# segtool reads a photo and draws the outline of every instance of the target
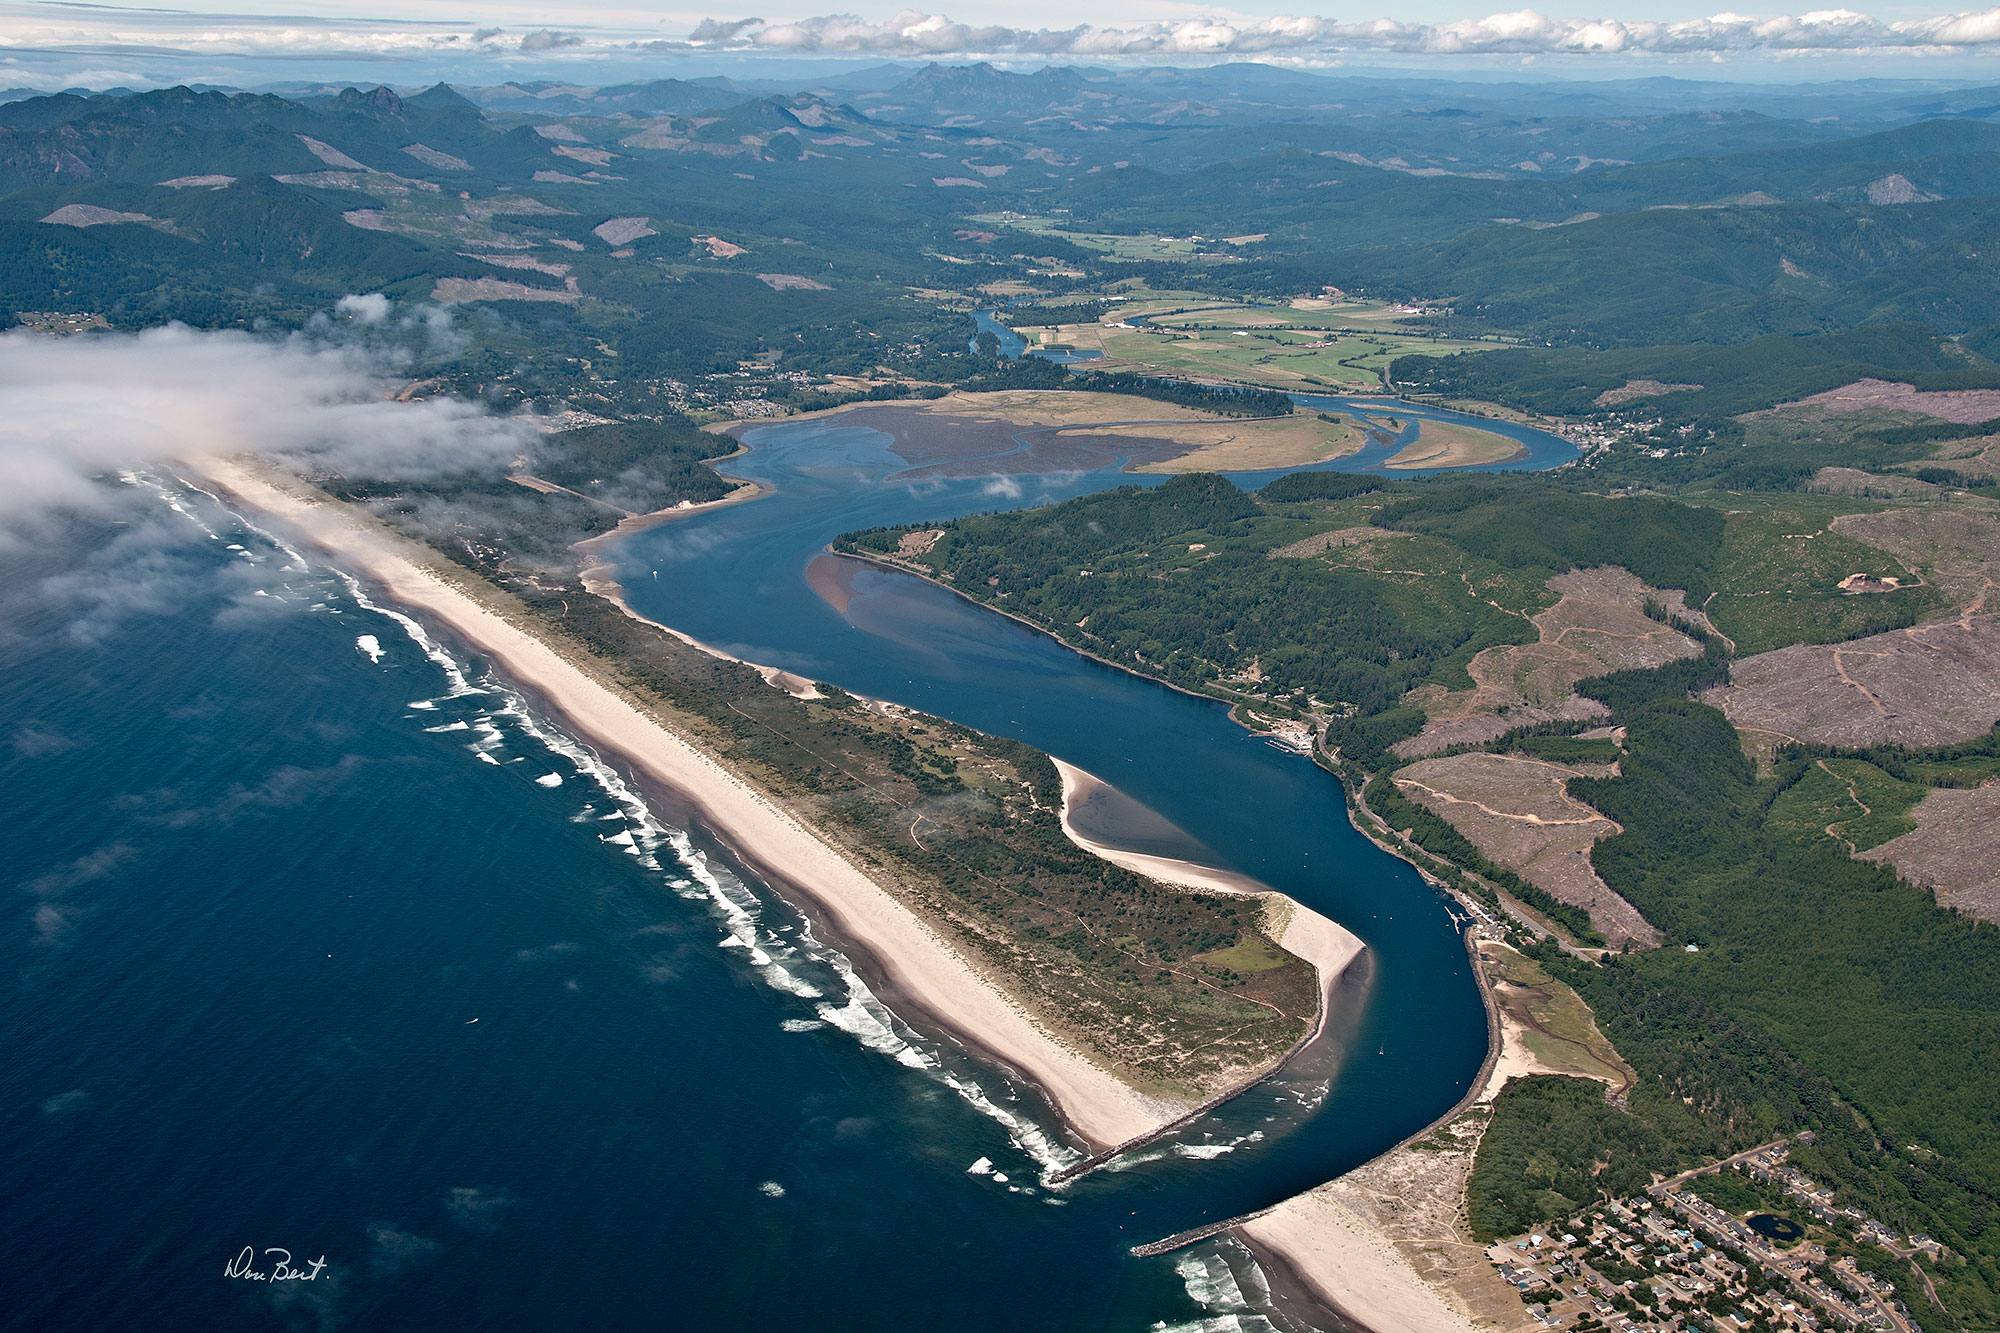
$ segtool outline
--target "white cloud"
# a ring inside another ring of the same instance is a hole
[[[389,299],[380,292],[360,295],[351,294],[342,296],[335,304],[336,313],[348,316],[359,323],[367,325],[378,325],[386,319],[389,311]]]
[[[776,22],[704,20],[690,39],[710,48],[888,56],[1248,57],[1366,53],[1409,55],[1609,55],[1632,52],[1667,54],[1962,49],[2000,44],[2000,8],[1983,12],[1887,22],[1846,9],[1761,18],[1730,14],[1673,22],[1595,18],[1553,18],[1530,9],[1438,24],[1386,18],[1347,24],[1319,17],[1200,18],[1119,26],[1080,25],[1060,30],[967,25],[942,15],[905,10],[880,23],[845,14]]]
[[[275,341],[232,332],[204,332],[172,325],[140,333],[51,338],[20,329],[0,337],[0,480],[0,533],[55,510],[92,507],[103,497],[92,477],[158,460],[253,452],[370,475],[413,478],[501,466],[535,436],[527,422],[493,416],[476,404],[453,399],[394,402],[382,364],[369,353],[302,336]],[[363,312],[376,309],[369,298],[353,298]]]
[[[1725,12],[1689,19],[1547,15],[1532,9],[1429,22],[1409,13],[1343,22],[1319,16],[1256,17],[1169,0],[1127,0],[1112,7],[1112,19],[1066,27],[1010,26],[911,9],[876,18],[849,13],[769,18],[715,17],[561,0],[538,7],[502,5],[461,20],[436,4],[407,18],[339,14],[271,18],[264,15],[0,1],[0,46],[10,51],[0,86],[148,86],[172,77],[229,81],[286,70],[352,80],[366,64],[392,79],[520,77],[525,69],[602,70],[619,78],[642,77],[664,57],[723,53],[957,60],[986,57],[1104,61],[1260,59],[1320,61],[1349,57],[1708,56],[1858,52],[1969,55],[2000,45],[2000,9],[1887,19],[1843,9],[1758,17]]]

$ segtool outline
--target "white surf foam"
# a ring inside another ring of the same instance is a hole
[[[377,636],[368,634],[357,636],[356,643],[357,650],[368,657],[371,663],[380,663],[386,655]]]
[[[396,609],[379,605],[369,598],[357,579],[337,567],[333,567],[333,572],[344,584],[355,603],[363,609],[395,621],[419,648],[444,674],[451,687],[447,698],[487,692],[468,681],[461,666],[415,619]]]
[[[501,719],[568,764],[614,808],[600,818],[623,822],[624,828],[603,840],[626,851],[683,897],[705,901],[718,920],[725,945],[742,948],[751,967],[768,986],[814,1004],[815,1019],[785,1020],[787,1032],[832,1026],[906,1067],[932,1077],[1003,1128],[1012,1143],[1033,1161],[1044,1179],[1081,1159],[1082,1154],[1053,1136],[1027,1114],[1010,1108],[972,1077],[959,1074],[930,1051],[882,1005],[843,954],[819,941],[805,919],[795,944],[764,925],[765,904],[740,878],[710,861],[685,832],[663,823],[617,769],[592,749],[535,717],[520,696],[495,680],[469,681],[455,660],[412,619],[371,602],[355,580],[337,570],[358,605],[394,619],[444,673],[452,688],[443,699],[476,694],[497,700],[478,722],[453,724],[453,731],[475,725],[482,735],[474,753],[484,762],[497,762],[486,750],[503,738]],[[813,967],[830,971],[842,998],[800,975]]]
[[[1176,1325],[1156,1324],[1155,1329],[1170,1333],[1271,1333],[1275,1327],[1268,1318],[1254,1312],[1250,1298],[1239,1283],[1236,1273],[1221,1254],[1192,1251],[1182,1255],[1174,1265],[1190,1298],[1210,1313],[1208,1318]]]
[[[1245,1144],[1261,1141],[1264,1137],[1262,1131],[1252,1131],[1248,1134],[1228,1142],[1200,1144],[1177,1143],[1171,1148],[1175,1154],[1192,1159],[1207,1160],[1217,1158],[1232,1152]]]

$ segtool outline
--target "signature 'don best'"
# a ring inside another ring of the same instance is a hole
[[[224,1274],[226,1278],[271,1282],[316,1280],[328,1263],[323,1256],[301,1266],[295,1266],[292,1253],[284,1248],[271,1247],[262,1251],[267,1267],[258,1268],[256,1247],[246,1246],[225,1266]]]

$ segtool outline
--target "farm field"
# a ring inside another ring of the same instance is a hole
[[[1408,355],[1444,355],[1482,345],[1393,330],[1358,332],[1294,328],[1181,328],[1141,327],[1106,322],[1059,326],[1056,342],[1079,349],[1101,351],[1107,368],[1141,368],[1177,374],[1228,379],[1295,391],[1380,392],[1384,389],[1383,370],[1398,357]],[[1229,318],[1248,320],[1253,313],[1242,307],[1222,307]],[[1118,310],[1121,321],[1146,313],[1143,308]]]

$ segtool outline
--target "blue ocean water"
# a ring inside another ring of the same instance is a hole
[[[838,530],[1046,500],[1134,480],[1111,473],[897,485],[884,436],[833,422],[766,428],[731,469],[774,485],[773,495],[641,534],[617,552],[633,602],[658,619],[753,658],[1031,741],[1106,778],[1215,854],[1347,923],[1367,940],[1323,1049],[1177,1136],[1056,1193],[1040,1177],[1071,1154],[1037,1096],[882,1008],[836,950],[662,797],[649,800],[485,673],[483,665],[168,475],[130,476],[105,511],[0,550],[0,786],[11,821],[0,855],[8,909],[0,946],[11,1017],[0,1048],[0,1329],[760,1329],[1266,1329],[1257,1266],[1228,1242],[1137,1260],[1130,1245],[1268,1204],[1368,1159],[1456,1101],[1484,1054],[1484,1022],[1451,912],[1410,870],[1353,834],[1331,778],[1241,732],[1215,706],[1109,669],[920,581],[867,566],[835,570],[839,608],[808,586],[807,568]]]
[[[11,832],[0,848],[7,898],[0,948],[12,1019],[0,1039],[0,1326],[9,1329],[1139,1329],[1233,1315],[1256,1276],[1238,1251],[1133,1261],[1126,1247],[1156,1237],[1251,1129],[1203,1130],[1163,1161],[1051,1194],[1037,1178],[1054,1153],[1038,1103],[954,1049],[904,1029],[799,918],[661,804],[648,805],[449,645],[429,645],[339,577],[241,524],[218,504],[165,478],[133,478],[117,509],[7,551],[0,587],[0,776]],[[1278,1133],[1292,1090],[1273,1090],[1241,1114]]]

